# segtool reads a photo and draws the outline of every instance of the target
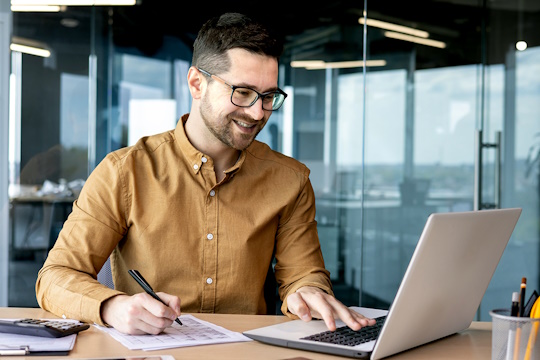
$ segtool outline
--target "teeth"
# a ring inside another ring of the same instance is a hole
[[[235,124],[236,123],[242,127],[246,128],[250,128],[256,125],[244,123],[239,121],[235,120]]]

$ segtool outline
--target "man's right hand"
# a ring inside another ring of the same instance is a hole
[[[174,320],[181,314],[180,305],[181,303],[179,298],[175,296],[160,292],[158,295],[168,306],[163,304],[146,293],[139,293],[132,296],[124,295],[117,295],[103,302],[101,310],[102,319],[109,325],[123,333],[135,335],[144,334],[158,334],[171,325]]]

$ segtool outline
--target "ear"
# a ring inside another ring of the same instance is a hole
[[[187,76],[187,83],[191,94],[194,99],[200,99],[202,95],[206,82],[202,78],[205,76],[199,72],[194,66],[189,68]]]

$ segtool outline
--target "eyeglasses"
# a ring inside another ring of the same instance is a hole
[[[231,96],[231,101],[235,106],[242,107],[250,107],[254,105],[260,97],[262,100],[262,109],[269,111],[274,111],[279,109],[288,95],[279,88],[275,91],[260,93],[248,87],[241,87],[229,84],[224,80],[219,77],[199,68],[197,69],[205,75],[210,77],[228,86],[232,89]]]

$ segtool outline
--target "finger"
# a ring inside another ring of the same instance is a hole
[[[375,320],[367,318],[353,310],[347,307],[340,303],[340,305],[336,309],[337,316],[349,327],[354,330],[358,330],[363,327],[373,325],[375,324]]]
[[[151,301],[149,300],[157,301],[146,294],[137,294],[127,299],[118,310],[120,316],[113,326],[119,330],[119,331],[130,334],[158,334],[161,332],[173,322],[169,319],[157,317],[150,312],[147,308]],[[160,304],[164,307],[166,305]]]
[[[176,296],[161,292],[160,292],[156,294],[176,313],[176,317],[180,316],[181,314],[181,299]]]
[[[316,293],[314,294],[309,294],[308,306],[312,309],[316,309],[320,316],[324,321],[327,327],[331,332],[336,330],[334,307],[330,305],[329,301],[332,301],[333,297],[323,293]]]
[[[155,299],[151,296],[145,293],[142,293],[134,295],[134,299],[142,306],[145,311],[141,312],[138,317],[145,322],[153,326],[160,328],[165,328],[169,326],[177,317],[176,312],[168,306]]]
[[[137,319],[135,324],[134,329],[131,333],[132,334],[138,335],[149,334],[157,335],[161,333],[167,328],[171,325],[170,324],[166,326],[160,327],[153,324],[145,321],[145,317],[140,317],[142,318]]]
[[[361,314],[360,314],[353,310],[351,310],[351,311],[356,319],[362,326],[372,326],[376,324],[376,320],[372,318],[366,317]]]
[[[333,311],[334,319],[338,318],[342,321],[350,328],[354,330],[358,330],[363,327],[367,325],[367,321],[360,321],[361,317],[356,316],[353,311],[340,302],[334,299],[328,299],[329,304]]]
[[[334,331],[336,328],[335,322],[334,309],[328,302],[335,298],[325,293],[320,292],[310,293],[298,292],[310,310],[313,316],[315,311],[319,317],[323,319],[325,323],[329,330]]]
[[[350,308],[346,306],[334,297],[330,296],[325,297],[333,310],[335,318],[339,318],[349,327],[354,330],[358,330],[362,327],[374,325],[377,322],[373,319],[367,318],[361,314]]]
[[[287,298],[287,303],[289,310],[292,314],[297,315],[301,319],[306,322],[312,320],[312,315],[310,310],[308,306],[305,302],[300,293],[291,293]]]

